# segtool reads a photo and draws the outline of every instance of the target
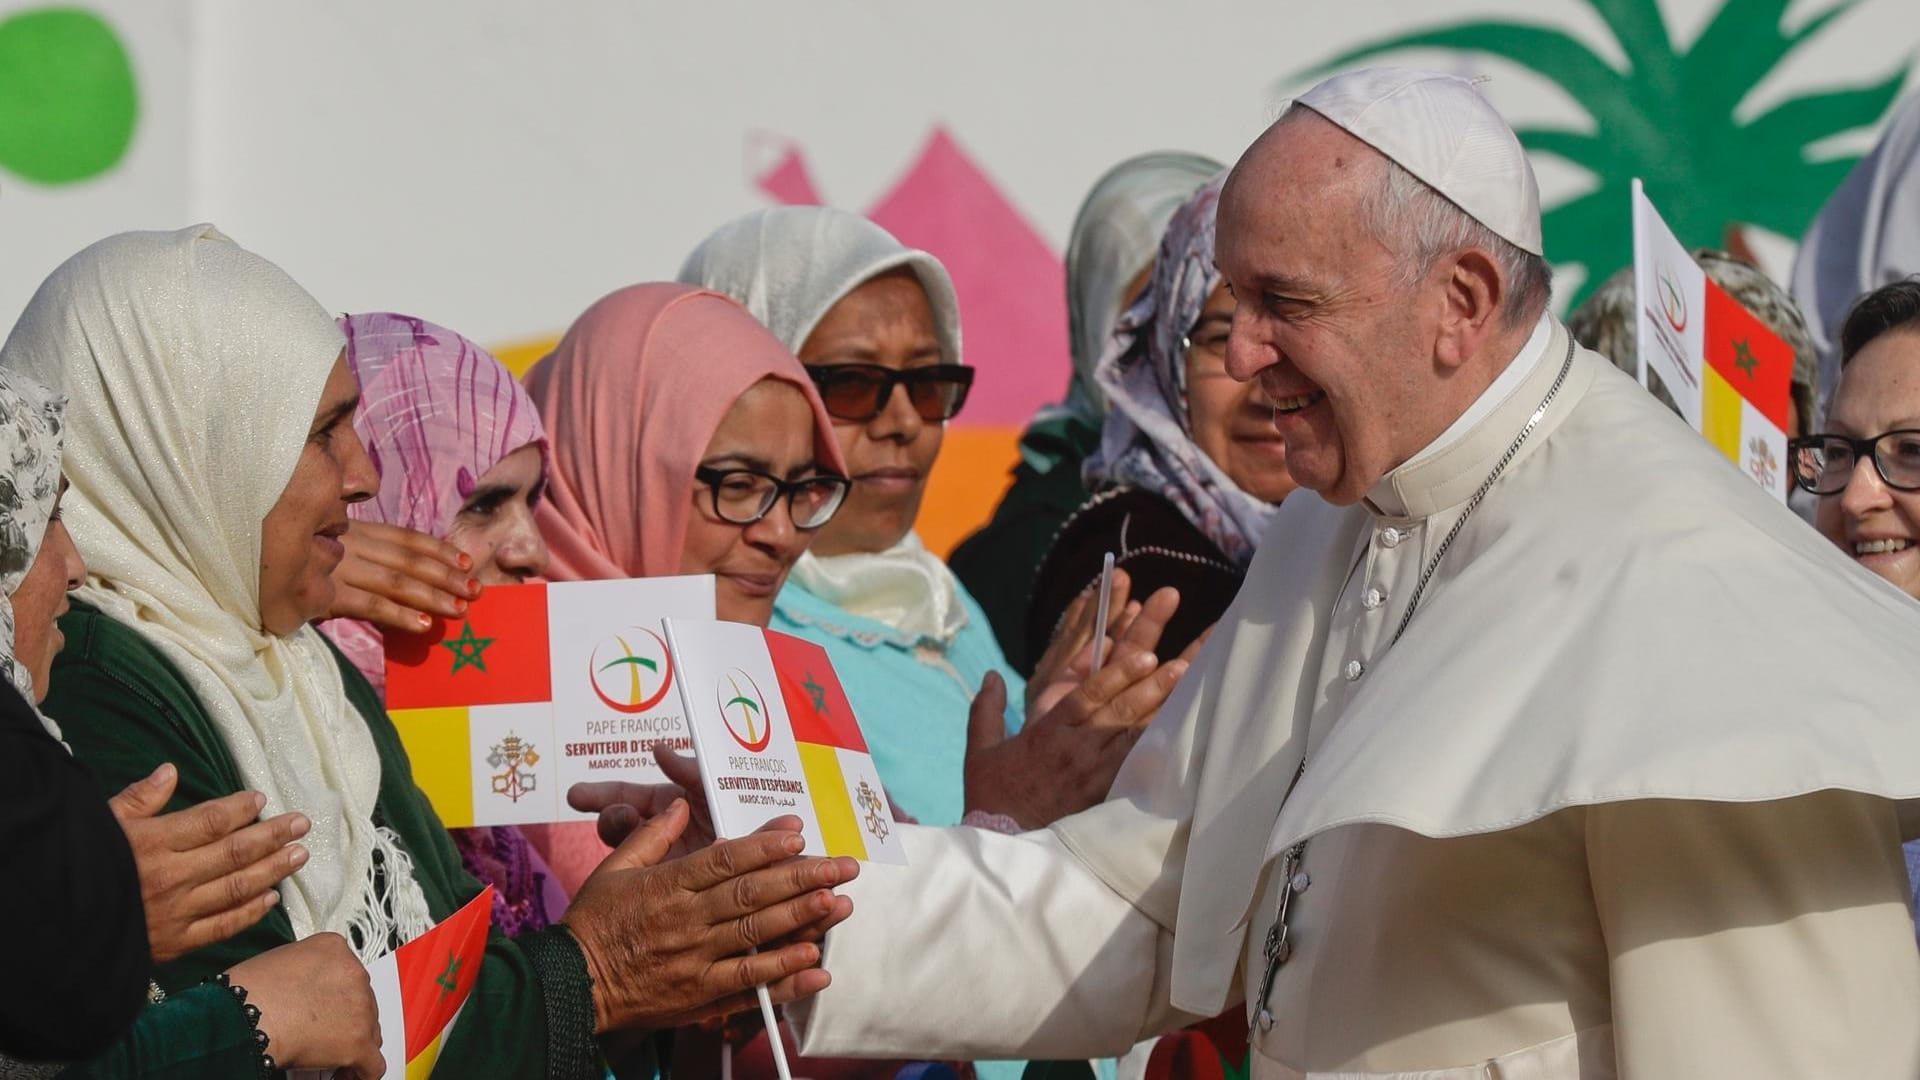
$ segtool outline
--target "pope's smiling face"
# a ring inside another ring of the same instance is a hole
[[[1227,369],[1236,379],[1259,379],[1286,447],[1286,464],[1294,480],[1339,505],[1359,501],[1378,480],[1440,435],[1472,399],[1457,368],[1436,361],[1436,344],[1453,268],[1446,259],[1410,287],[1401,278],[1405,256],[1374,235],[1369,210],[1386,177],[1387,159],[1353,136],[1305,108],[1297,108],[1259,139],[1234,169],[1218,205],[1216,261],[1237,300],[1227,354]]]

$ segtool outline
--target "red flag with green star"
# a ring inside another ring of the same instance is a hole
[[[1787,492],[1787,435],[1794,350],[1714,281],[1706,280],[1702,337],[1706,363],[1701,385],[1701,430],[1706,439],[1751,475],[1764,488],[1783,499]]]
[[[392,954],[369,965],[369,974],[379,1011],[388,1077],[422,1080],[430,1075],[441,1045],[442,1036],[464,1004],[477,981],[489,935],[494,891],[490,885],[469,903],[414,940],[403,945]]]
[[[387,706],[390,710],[542,702],[551,700],[547,593],[544,583],[487,589],[462,618],[438,620],[421,635],[387,634],[388,660]]]
[[[1788,429],[1791,379],[1795,359],[1793,348],[1710,278],[1706,284],[1706,308],[1704,342],[1707,363],[1738,395],[1781,430]]]

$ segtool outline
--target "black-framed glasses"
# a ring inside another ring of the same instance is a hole
[[[899,369],[870,364],[809,365],[808,371],[819,391],[830,417],[859,423],[874,419],[886,408],[896,385],[904,386],[918,415],[927,422],[943,422],[955,416],[964,405],[974,378],[974,368],[960,364],[941,364]]]
[[[753,524],[763,519],[783,496],[787,499],[790,518],[797,529],[811,531],[826,525],[841,506],[851,486],[851,480],[835,474],[823,474],[792,480],[783,480],[761,471],[744,468],[716,468],[700,466],[695,469],[695,479],[710,488],[714,513],[723,521],[742,526]]]
[[[1863,439],[1834,434],[1816,434],[1790,440],[1789,455],[1795,481],[1801,488],[1815,495],[1831,495],[1844,491],[1861,457],[1870,457],[1881,479],[1888,487],[1905,492],[1920,491],[1920,429],[1900,429]]]

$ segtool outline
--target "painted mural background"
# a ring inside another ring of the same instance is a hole
[[[1109,163],[1145,149],[1188,148],[1230,161],[1297,91],[1342,64],[1396,61],[1481,76],[1534,155],[1546,205],[1546,239],[1563,304],[1629,261],[1626,183],[1638,174],[1686,243],[1733,246],[1784,279],[1795,241],[1914,78],[1920,7],[1911,0],[1378,0],[1339,5],[1270,0],[1034,4],[988,0],[939,10],[855,0],[802,5],[665,5],[604,0],[550,6],[493,0],[396,5],[366,0],[315,5],[237,0],[107,0],[65,5],[0,0],[0,316],[9,322],[53,264],[110,231],[211,220],[284,266],[332,308],[413,312],[496,345],[511,363],[531,363],[587,303],[623,283],[671,276],[687,251],[719,221],[768,203],[829,203],[861,211],[949,264],[960,295],[968,361],[982,369],[972,401],[952,430],[919,528],[942,551],[985,517],[1003,485],[1019,426],[1065,387],[1068,353],[1060,255],[1079,197]]]

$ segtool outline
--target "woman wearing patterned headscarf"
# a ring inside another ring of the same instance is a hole
[[[443,538],[467,556],[473,578],[481,587],[524,581],[543,572],[549,557],[533,516],[545,487],[547,439],[533,404],[515,378],[486,351],[453,331],[404,315],[378,313],[342,317],[348,360],[362,391],[354,425],[382,478],[374,498],[348,508],[356,527],[386,526]],[[494,887],[494,925],[509,936],[546,927],[565,909],[565,895],[517,828],[455,829],[453,836],[467,870]],[[384,630],[366,620],[334,619],[320,626],[383,696],[385,684]]]
[[[1034,672],[1028,655],[1037,657],[1048,642],[1028,642],[1026,622],[1033,588],[1033,574],[1063,524],[1089,496],[1082,477],[1083,462],[1098,446],[1108,403],[1094,375],[1119,316],[1145,287],[1162,234],[1176,209],[1224,166],[1209,158],[1185,152],[1155,152],[1135,156],[1114,166],[1095,183],[1074,219],[1065,260],[1072,372],[1065,402],[1041,409],[1022,436],[1012,484],[988,524],[952,551],[948,564],[979,601],[1005,654],[1024,675]]]
[[[1085,480],[1096,493],[1064,527],[1040,569],[1027,625],[1029,644],[1049,642],[1073,600],[1099,577],[1104,553],[1113,552],[1138,596],[1167,585],[1179,590],[1181,603],[1158,646],[1163,660],[1181,653],[1219,617],[1233,597],[1274,507],[1296,487],[1285,468],[1285,447],[1271,423],[1271,405],[1256,383],[1238,383],[1225,372],[1226,342],[1235,304],[1213,264],[1215,211],[1223,173],[1203,187],[1174,214],[1160,247],[1147,293],[1121,316],[1095,377],[1111,404],[1099,447],[1085,464]]]
[[[0,918],[20,930],[9,944],[10,977],[0,989],[0,1077],[36,1077],[53,1071],[10,1058],[71,1058],[96,1054],[121,1034],[141,1006],[150,964],[135,865],[125,840],[90,778],[60,745],[58,729],[39,716],[36,706],[60,640],[55,618],[65,592],[84,571],[64,530],[56,526],[63,404],[30,379],[0,370],[0,568],[0,665],[12,690],[0,689],[0,740],[13,782],[0,807],[0,873],[10,885],[0,896]]]

